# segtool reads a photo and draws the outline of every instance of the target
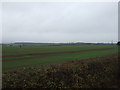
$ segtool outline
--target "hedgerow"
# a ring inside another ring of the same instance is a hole
[[[117,55],[112,55],[101,57],[92,58],[79,60],[75,60],[57,64],[46,65],[38,67],[25,67],[18,69],[10,71],[5,72],[4,71],[2,80],[3,89],[8,88],[118,88],[118,81],[119,83],[118,74],[118,55],[116,54]]]

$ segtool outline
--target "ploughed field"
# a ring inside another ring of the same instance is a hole
[[[32,67],[30,66],[37,67],[43,65],[64,62],[68,61],[79,60],[85,58],[89,58],[94,57],[107,55],[117,53],[118,51],[118,47],[114,45],[86,45],[82,46],[21,46],[23,47],[15,46],[3,46],[2,49],[2,59],[3,71],[10,70],[12,70],[25,67]]]

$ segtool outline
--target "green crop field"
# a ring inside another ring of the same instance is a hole
[[[58,63],[66,61],[75,60],[79,60],[83,58],[87,58],[99,56],[110,54],[117,53],[118,51],[118,50],[117,46],[113,45],[86,45],[82,46],[22,46],[21,48],[18,46],[3,46],[2,49],[2,59],[3,67],[3,71],[10,70],[23,67],[32,66],[39,66],[47,64],[56,63]]]
[[[119,83],[118,76],[118,46],[114,45],[85,45],[83,46],[21,46],[23,47],[17,46],[3,46],[2,51],[2,64],[3,68],[2,79],[2,85],[3,89],[6,88],[57,88],[118,88],[118,81]]]

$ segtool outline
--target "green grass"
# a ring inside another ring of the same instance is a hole
[[[18,46],[4,46],[2,47],[3,51],[2,50],[4,56],[5,55],[13,55],[31,53],[43,53],[54,52],[69,51],[84,50],[92,49],[97,48],[103,48],[114,47],[116,46],[112,46],[100,45],[86,45],[84,46],[24,46],[21,48]]]
[[[19,68],[29,66],[39,66],[44,64],[57,63],[67,61],[74,60],[78,60],[84,58],[94,57],[104,55],[115,53],[119,52],[118,51],[117,46],[110,46],[100,45],[102,46],[96,45],[89,45],[84,46],[24,46],[21,48],[17,46],[7,46],[9,47],[3,46],[3,70],[3,71]],[[29,56],[13,57],[15,56],[11,57],[4,57],[6,55],[18,55],[22,54],[37,53],[46,53],[55,52],[72,51],[86,50],[93,49],[99,49],[101,48],[113,48],[113,49],[101,51],[93,51],[78,53],[71,53],[61,54],[53,56]],[[28,59],[27,58],[24,60],[22,60],[22,58],[26,58],[24,57],[32,57]],[[14,60],[15,58],[16,60],[17,61],[11,61]],[[5,61],[5,60],[9,60],[10,61]],[[18,59],[19,59],[21,60],[17,60]]]

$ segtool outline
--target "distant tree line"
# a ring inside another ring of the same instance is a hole
[[[117,45],[120,46],[120,41],[118,41]]]

